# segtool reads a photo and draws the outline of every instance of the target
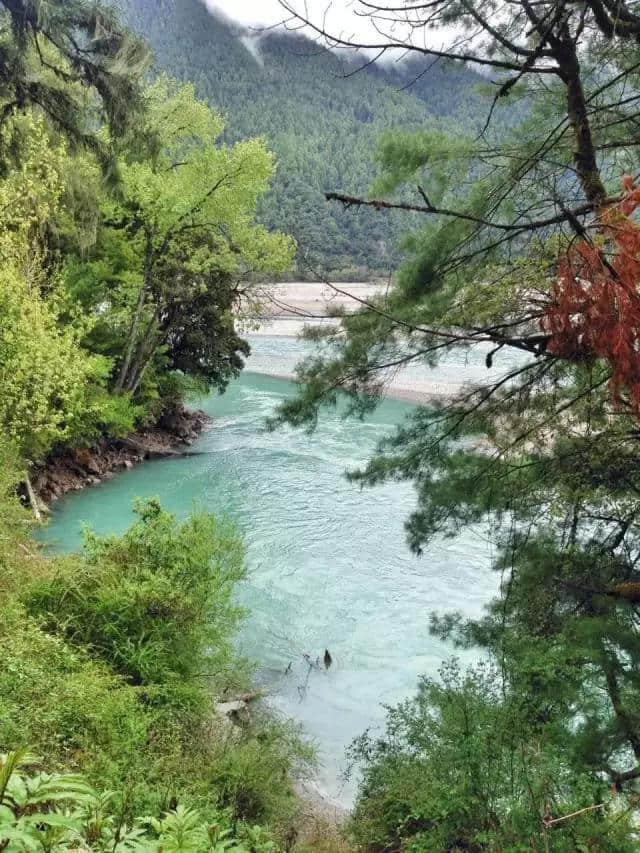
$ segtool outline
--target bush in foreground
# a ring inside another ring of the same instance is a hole
[[[423,679],[417,697],[389,710],[386,732],[379,739],[366,734],[352,746],[352,758],[363,768],[363,778],[350,828],[357,843],[367,850],[441,853],[448,850],[483,851],[518,851],[547,850],[562,853],[581,851],[631,853],[639,848],[629,809],[614,797],[607,783],[572,762],[570,728],[531,713],[522,694],[511,690],[496,667],[482,663],[464,673],[455,662],[443,667],[440,680]]]
[[[81,772],[100,793],[115,791],[122,802],[122,813],[130,824],[145,814],[160,820],[177,803],[206,817],[224,811],[235,828],[263,824],[277,833],[288,829],[298,809],[291,778],[307,769],[312,755],[293,726],[276,721],[266,710],[256,711],[244,727],[235,726],[215,712],[215,701],[248,688],[248,665],[236,655],[232,641],[243,613],[234,600],[235,586],[245,575],[244,549],[234,529],[202,513],[181,524],[154,500],[137,506],[138,519],[122,537],[99,538],[88,534],[83,554],[46,561],[32,544],[18,541],[9,549],[14,580],[0,615],[0,751],[17,750],[26,744],[45,758],[48,772]]]
[[[73,645],[89,649],[94,656],[106,661],[132,685],[151,687],[196,685],[208,678],[225,688],[238,663],[231,644],[243,612],[232,601],[236,584],[246,576],[243,544],[233,529],[204,512],[180,524],[154,500],[136,505],[137,522],[121,537],[100,538],[87,533],[83,557],[60,562],[54,577],[33,587],[27,599],[30,611],[40,619],[46,631],[62,633]]]

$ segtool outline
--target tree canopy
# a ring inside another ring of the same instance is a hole
[[[147,368],[162,345],[177,358],[180,369],[189,366],[211,385],[223,386],[242,366],[241,356],[247,352],[246,344],[236,336],[231,311],[239,296],[237,284],[254,274],[274,275],[287,269],[292,263],[294,247],[292,239],[254,224],[255,210],[274,173],[274,161],[261,140],[249,140],[231,147],[217,144],[224,125],[221,117],[195,98],[193,86],[174,87],[167,78],[159,78],[146,92],[146,121],[138,136],[145,140],[141,158],[135,150],[120,162],[122,196],[106,225],[125,230],[135,241],[140,280],[134,288],[131,320],[115,390],[136,393]]]
[[[140,81],[149,64],[148,49],[142,40],[126,30],[110,5],[89,0],[8,0],[0,4],[0,98],[2,102],[0,124],[4,125],[11,116],[29,106],[37,107],[73,142],[89,146],[106,161],[107,153],[98,143],[95,133],[96,122],[105,119],[116,134],[123,132],[135,116],[140,96]]]
[[[280,273],[290,267],[295,249],[292,239],[254,224],[258,201],[267,191],[275,171],[274,159],[261,140],[250,139],[231,147],[219,143],[225,125],[220,115],[195,98],[193,86],[180,85],[163,76],[143,89],[138,78],[147,49],[119,24],[113,9],[79,1],[73,4],[38,4],[5,12],[7,45],[24,59],[13,58],[12,85],[20,87],[20,75],[45,77],[52,93],[47,103],[7,94],[7,107],[0,130],[4,172],[0,181],[3,325],[0,334],[0,365],[4,388],[0,406],[0,419],[5,432],[28,463],[40,463],[54,448],[91,442],[100,435],[119,436],[159,416],[163,407],[177,405],[190,383],[222,390],[241,368],[249,347],[235,327],[238,304],[247,287],[239,282]]]

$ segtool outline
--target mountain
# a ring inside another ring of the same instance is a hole
[[[473,88],[482,79],[462,66],[428,61],[374,66],[345,77],[358,67],[355,56],[349,62],[300,35],[274,31],[258,35],[208,11],[200,0],[127,0],[124,13],[128,23],[148,40],[154,50],[158,67],[179,79],[195,82],[198,94],[227,115],[227,141],[263,135],[278,158],[278,174],[273,190],[259,213],[266,225],[292,233],[300,244],[300,274],[312,275],[307,265],[349,277],[388,273],[400,261],[399,239],[408,221],[403,215],[383,214],[367,209],[346,211],[325,201],[323,193],[331,190],[360,195],[367,192],[375,176],[375,150],[380,133],[390,129],[417,129],[430,126],[458,127],[476,125],[481,111]]]

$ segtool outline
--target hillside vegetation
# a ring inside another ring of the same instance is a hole
[[[267,225],[293,235],[299,244],[298,274],[314,279],[313,270],[341,275],[346,280],[392,273],[401,257],[401,238],[408,225],[401,217],[362,210],[354,213],[326,203],[324,192],[339,190],[356,194],[373,183],[377,171],[375,154],[380,134],[394,128],[463,128],[480,122],[481,111],[475,91],[482,79],[472,71],[451,63],[415,62],[370,68],[347,77],[366,59],[338,56],[302,36],[273,32],[261,36],[242,30],[222,18],[211,14],[200,0],[132,0],[123,8],[128,22],[151,43],[158,66],[179,79],[194,81],[198,94],[228,115],[226,138],[232,141],[263,135],[277,158],[278,167],[272,189],[260,205],[259,219]]]

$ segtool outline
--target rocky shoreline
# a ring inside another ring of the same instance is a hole
[[[51,456],[45,463],[34,470],[32,476],[33,488],[40,505],[39,509],[46,512],[50,504],[67,493],[79,490],[112,478],[120,471],[130,469],[146,460],[178,456],[211,424],[212,420],[205,412],[183,409],[164,416],[156,426],[139,430],[127,438],[115,439],[102,438],[86,447],[62,451]]]

